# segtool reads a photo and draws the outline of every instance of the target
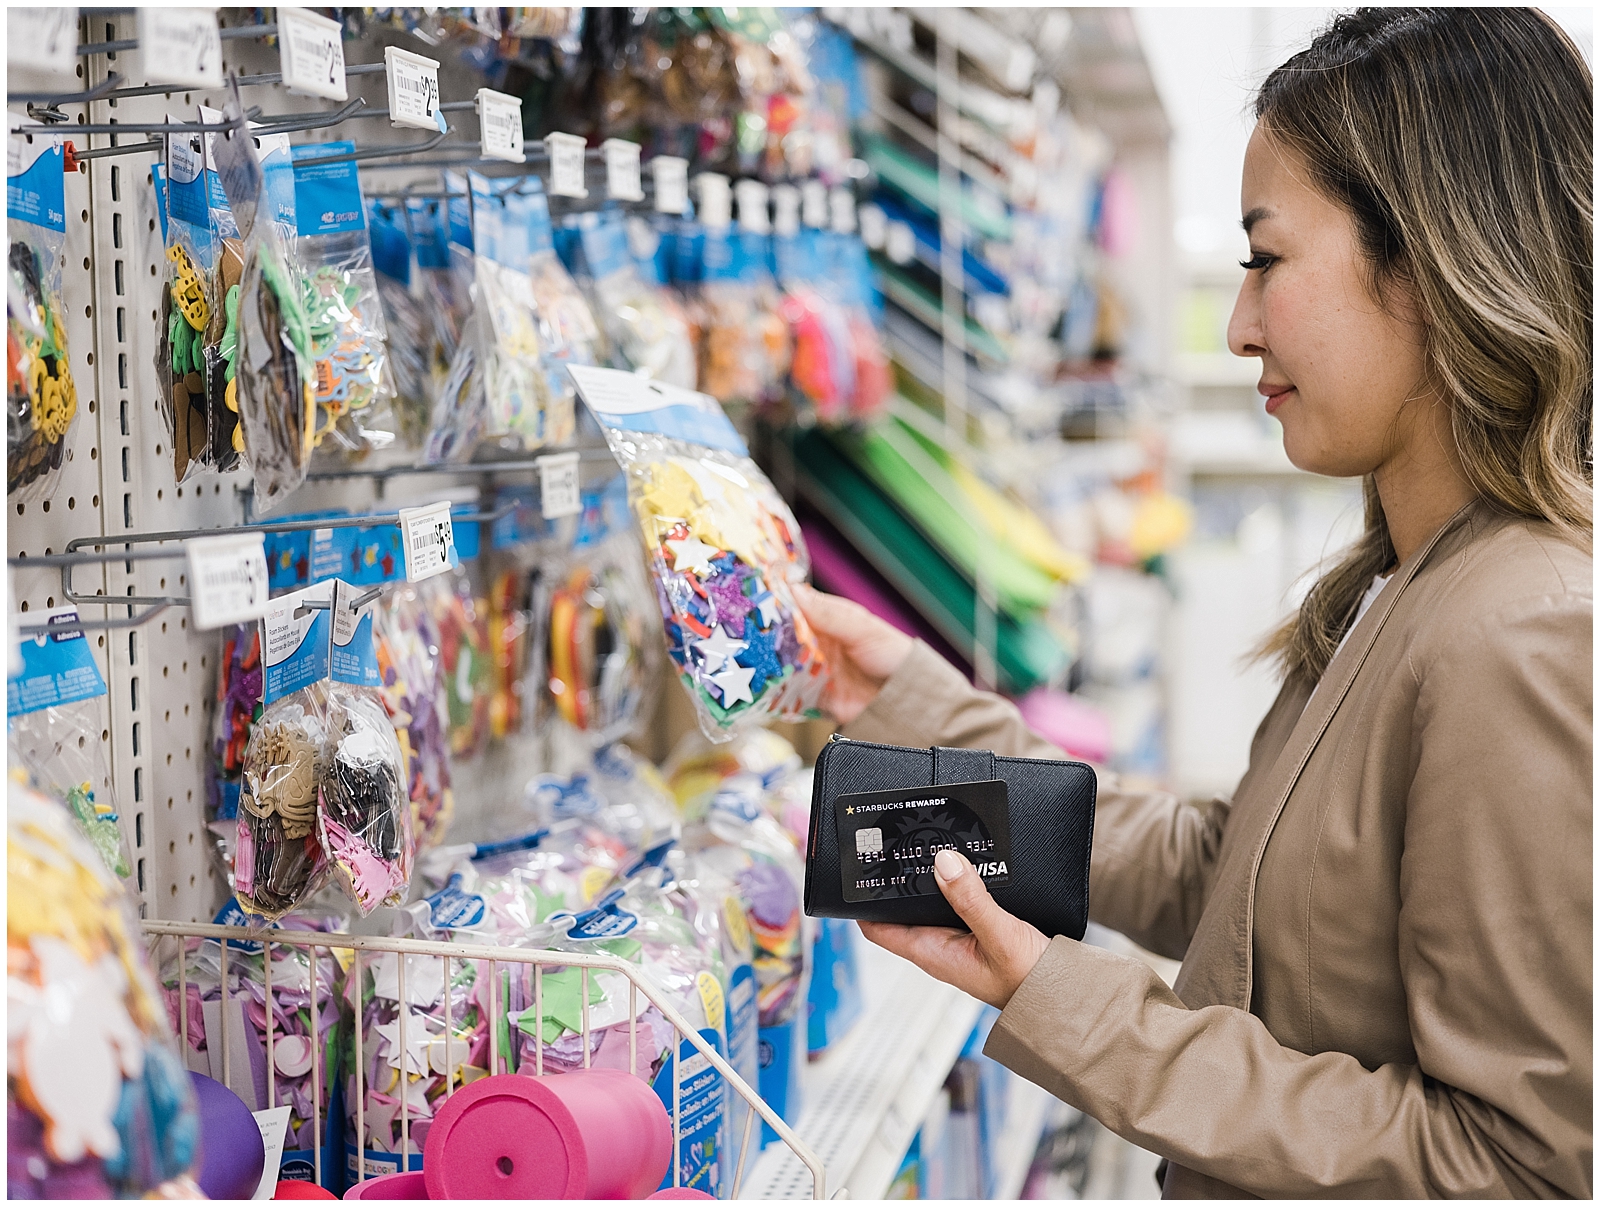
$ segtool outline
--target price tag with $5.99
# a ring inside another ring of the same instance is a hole
[[[400,510],[399,515],[405,553],[407,581],[416,582],[444,572],[457,563],[449,501],[444,501],[433,505]]]

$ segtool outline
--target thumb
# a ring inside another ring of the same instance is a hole
[[[947,900],[981,943],[991,936],[1006,917],[1005,913],[995,902],[982,879],[964,855],[947,848],[936,855],[934,865],[936,881]]]
[[[806,584],[799,584],[796,589],[797,600],[807,620],[816,631],[828,637],[848,636],[860,628],[862,615],[870,617],[870,613],[855,602],[841,597],[818,591]]]

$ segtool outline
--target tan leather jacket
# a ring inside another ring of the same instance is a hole
[[[1165,793],[1126,793],[1101,780],[1091,872],[1091,917],[1158,953],[1184,960],[1173,990],[1143,964],[1058,936],[994,1026],[987,1053],[1167,1161],[1166,1196],[1591,1196],[1592,1183],[1592,557],[1539,523],[1507,518],[1473,504],[1401,567],[1327,669],[1319,688],[1291,678],[1261,725],[1235,798],[1197,809]],[[981,747],[1012,755],[1053,756],[1007,701],[978,691],[921,644],[846,734],[887,743]]]

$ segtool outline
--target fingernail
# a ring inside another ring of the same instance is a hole
[[[959,878],[964,873],[964,863],[956,852],[950,849],[945,849],[936,854],[935,861],[935,869],[939,879],[947,883]]]

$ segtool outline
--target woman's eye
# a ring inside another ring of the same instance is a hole
[[[1257,252],[1250,259],[1239,262],[1241,267],[1248,271],[1267,268],[1276,261],[1276,257]]]

